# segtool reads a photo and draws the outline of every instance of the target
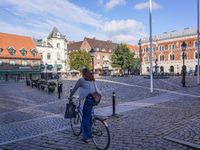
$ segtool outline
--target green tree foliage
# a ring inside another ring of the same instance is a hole
[[[112,62],[111,66],[114,67],[116,67],[120,69],[134,69],[137,65],[137,60],[138,59],[134,58],[135,53],[132,53],[129,48],[128,48],[126,44],[119,44],[121,45],[116,45],[114,49],[114,53],[111,55],[111,59],[110,59]]]
[[[74,69],[81,71],[82,71],[83,68],[86,68],[91,69],[91,63],[90,65],[91,60],[90,53],[88,53],[84,51],[79,50],[74,52],[73,52],[70,57],[70,66],[71,70]]]

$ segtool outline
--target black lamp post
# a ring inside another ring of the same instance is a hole
[[[46,62],[45,66],[46,64],[46,84],[47,82],[47,68],[48,64]]]
[[[94,54],[95,52],[93,48],[90,50],[90,54],[92,59],[92,73],[94,73]]]
[[[185,52],[187,45],[185,42],[185,40],[181,45],[183,53],[182,54],[183,63],[182,70],[182,76],[183,74],[182,81],[182,86],[185,87],[186,82],[185,81],[186,71],[185,60],[184,62],[185,58]]]

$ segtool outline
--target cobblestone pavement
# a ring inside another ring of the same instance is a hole
[[[72,134],[68,120],[63,119],[66,101],[69,94],[69,87],[74,85],[77,80],[67,80],[63,82],[63,90],[65,92],[59,100],[57,93],[52,94],[48,94],[43,91],[39,91],[35,88],[27,87],[24,82],[12,84],[8,84],[0,83],[0,149],[70,149],[96,149],[93,143],[86,144],[81,141],[82,136],[77,137]],[[199,98],[184,96],[178,99],[150,106],[141,108],[121,114],[117,117],[109,117],[107,121],[111,135],[111,143],[109,149],[182,149],[195,149],[200,143],[199,135],[200,131],[199,127],[200,119],[200,102]],[[181,86],[181,77],[170,77],[170,79],[154,80],[154,94],[149,94],[149,80],[141,77],[115,78],[101,78],[97,79],[98,85],[103,92],[104,97],[102,103],[97,107],[102,107],[111,105],[112,99],[112,92],[115,91],[117,103],[132,101],[155,96],[162,93],[182,89],[191,92],[191,94],[198,94],[200,88],[192,91],[188,87],[193,87],[196,83],[196,77],[192,76],[186,77],[187,88],[183,89]]]

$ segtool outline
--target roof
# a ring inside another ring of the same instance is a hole
[[[185,28],[184,30],[174,31],[176,30],[169,32],[165,32],[162,34],[152,36],[152,40],[155,41],[159,40],[170,39],[178,37],[182,37],[186,36],[197,35],[197,27],[193,28]],[[140,42],[149,42],[149,37],[145,38],[140,39]]]
[[[79,50],[81,46],[83,41],[79,41],[81,42],[71,42],[67,45],[67,49],[70,50]]]
[[[137,45],[132,45],[126,44],[127,46],[130,50],[131,51],[139,51],[139,49]]]
[[[87,40],[91,47],[95,49],[97,47],[101,49],[102,48],[107,49],[105,48],[110,49],[112,49],[113,50],[116,45],[119,45],[115,43],[111,43],[113,42],[109,40],[107,41],[96,40],[96,38],[90,39],[91,38],[86,38],[85,36],[86,41]]]
[[[37,53],[38,53],[38,51],[31,37],[22,36],[18,35],[9,34],[5,33],[0,33],[0,46],[2,49],[2,55],[0,55],[0,58],[7,58],[5,57],[14,58],[28,58],[37,59],[41,59],[40,55],[38,54],[38,55],[34,57],[31,53],[31,49],[35,49]],[[10,47],[13,47],[15,50],[15,55],[10,55],[8,50],[6,49]],[[20,51],[21,47],[22,48],[26,49],[27,53],[27,56],[22,56],[21,52]]]
[[[49,39],[52,38],[58,38],[65,39],[66,36],[61,34],[55,26],[47,38]]]
[[[37,46],[49,47],[53,48],[53,47],[48,41],[46,46],[43,45],[43,39],[33,39],[34,44]]]

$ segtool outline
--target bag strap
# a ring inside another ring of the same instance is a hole
[[[93,82],[95,90],[96,93],[96,87],[94,81]]]

